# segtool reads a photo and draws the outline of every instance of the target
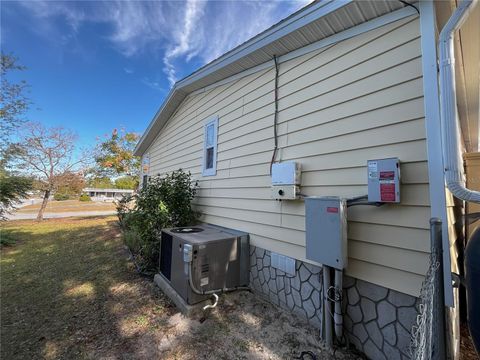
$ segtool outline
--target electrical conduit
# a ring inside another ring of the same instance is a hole
[[[324,320],[325,340],[327,347],[331,348],[333,345],[332,322],[332,318],[331,314],[332,314],[330,301],[328,295],[328,290],[331,286],[330,271],[330,267],[326,265],[323,265],[323,307],[324,309],[323,314]]]

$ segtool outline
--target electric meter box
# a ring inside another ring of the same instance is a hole
[[[347,251],[347,230],[346,207],[346,200],[336,197],[309,197],[305,199],[306,239],[306,258],[310,260],[342,270],[348,265]]]
[[[301,179],[301,167],[300,163],[294,162],[284,162],[280,163],[276,163],[272,164],[272,177],[271,198],[278,200],[291,200],[299,198]]]
[[[301,167],[300,163],[294,162],[284,162],[280,163],[272,163],[272,185],[300,185],[301,181]]]
[[[400,162],[398,158],[389,158],[385,159],[368,160],[367,164],[368,170],[368,202],[394,203],[400,203]]]

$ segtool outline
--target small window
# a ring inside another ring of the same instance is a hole
[[[203,163],[203,167],[202,176],[212,176],[216,175],[216,168],[217,146],[218,120],[218,116],[208,120],[204,127],[204,140]]]
[[[142,174],[142,185],[141,183],[142,188],[146,187],[146,186],[148,182],[148,177],[150,165],[150,157],[148,153],[146,155],[145,153],[142,159],[142,170],[141,168]]]

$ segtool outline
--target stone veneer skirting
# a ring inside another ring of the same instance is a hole
[[[410,329],[416,317],[418,300],[414,297],[364,281],[344,276],[343,289],[344,331],[350,344],[373,360],[409,359]],[[296,260],[296,275],[287,274],[280,270],[271,267],[271,252],[251,245],[250,250],[250,286],[257,293],[271,302],[308,320],[310,324],[320,329],[322,328],[322,268],[311,264]]]

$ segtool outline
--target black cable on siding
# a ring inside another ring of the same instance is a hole
[[[397,0],[399,1],[405,5],[411,7],[415,9],[420,16],[420,12],[418,8],[414,5],[406,1],[402,0]]]
[[[275,160],[276,155],[278,148],[278,136],[277,132],[278,112],[278,77],[279,73],[278,60],[276,56],[274,54],[273,58],[275,66],[275,73],[274,104],[275,108],[274,113],[274,148],[271,160],[270,167],[270,174],[272,173],[272,169],[273,163]]]

